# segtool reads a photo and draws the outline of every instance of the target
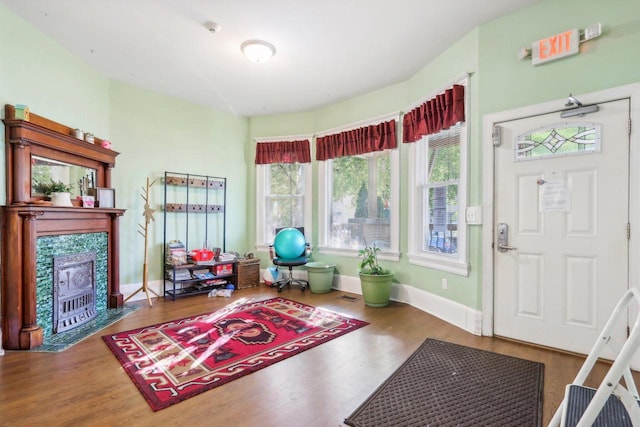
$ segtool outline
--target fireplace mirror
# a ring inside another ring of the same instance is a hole
[[[96,169],[89,168],[39,156],[31,155],[31,197],[46,196],[46,185],[53,183],[61,183],[71,187],[70,193],[72,198],[83,195],[87,195],[87,189],[95,187],[96,177]]]

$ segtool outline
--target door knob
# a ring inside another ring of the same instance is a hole
[[[508,225],[505,223],[499,223],[497,227],[497,241],[498,245],[497,248],[499,252],[506,252],[510,250],[514,250],[517,248],[509,246],[508,241]]]

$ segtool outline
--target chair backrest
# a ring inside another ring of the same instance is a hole
[[[301,232],[305,240],[305,245],[302,250],[302,251],[298,256],[297,254],[298,257],[305,256],[307,251],[308,246],[309,248],[309,244],[307,241],[304,231],[304,227],[281,227],[275,229],[275,236],[277,236],[279,232],[287,228],[294,228]],[[277,257],[281,256],[278,253],[277,249],[274,244],[274,246],[275,256]],[[275,243],[275,237],[274,239],[274,243]]]

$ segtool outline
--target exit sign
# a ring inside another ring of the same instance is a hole
[[[579,53],[579,49],[580,37],[578,29],[572,29],[559,34],[555,35],[533,42],[531,52],[532,64],[537,65]]]

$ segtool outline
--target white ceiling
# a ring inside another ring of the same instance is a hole
[[[408,79],[454,42],[482,23],[532,4],[539,0],[0,0],[5,6],[94,68],[110,78],[200,104],[244,116],[304,111],[327,105]],[[243,41],[254,38],[267,40],[276,46],[276,55],[266,64],[253,64],[241,55],[240,46]],[[221,31],[210,33],[204,26],[205,21],[215,21],[221,25]]]

